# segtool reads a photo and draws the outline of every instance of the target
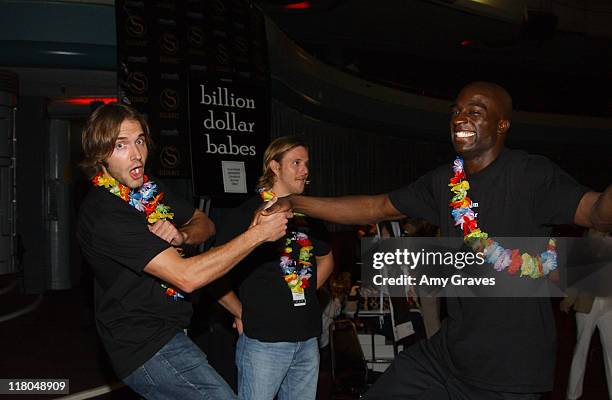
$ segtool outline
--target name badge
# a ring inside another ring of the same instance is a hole
[[[292,292],[293,300],[293,304],[295,307],[304,306],[306,305],[306,301],[304,292],[300,293]]]

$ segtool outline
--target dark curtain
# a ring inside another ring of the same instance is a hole
[[[409,137],[410,132],[401,138],[351,128],[313,118],[274,99],[272,102],[271,139],[287,135],[302,135],[310,146],[311,183],[307,190],[310,195],[333,196],[355,194],[367,194],[384,193],[407,184],[429,170],[441,164],[452,160],[453,152],[450,143],[441,144],[434,142],[429,143]]]

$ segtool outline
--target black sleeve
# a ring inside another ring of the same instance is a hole
[[[434,170],[417,179],[415,182],[389,193],[389,199],[396,209],[406,216],[417,218],[422,218],[436,225],[440,225],[439,216],[434,190],[435,184],[434,180],[438,170]]]
[[[261,203],[258,196],[254,196],[249,199],[236,208],[228,209],[224,211],[216,227],[215,245],[221,245],[226,243],[233,239],[247,230],[252,220],[254,212]]]
[[[314,249],[313,250],[313,254],[317,257],[325,256],[331,252],[331,247],[326,243],[315,238],[313,238],[312,241]]]
[[[121,204],[112,211],[100,217],[96,232],[91,247],[95,254],[100,254],[114,260],[120,264],[139,274],[152,259],[160,253],[170,247],[170,244],[155,235],[148,230],[145,217],[126,204]]]
[[[572,177],[551,161],[544,157],[538,156],[530,156],[527,165],[527,177],[533,197],[534,218],[539,225],[573,224],[575,213],[582,197],[589,189],[575,181]]]
[[[328,243],[329,243],[331,239],[328,231],[324,224],[321,220],[311,218],[307,218],[309,231],[309,235],[312,240],[314,249],[313,250],[313,254],[316,256],[323,256],[329,254],[331,250],[331,248]]]

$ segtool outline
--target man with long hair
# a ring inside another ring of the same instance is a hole
[[[80,209],[77,235],[83,254],[94,272],[96,326],[117,376],[135,391],[147,399],[194,399],[209,398],[226,400],[236,397],[230,388],[210,366],[204,354],[184,333],[192,314],[191,304],[186,300],[186,295],[222,276],[261,243],[277,240],[285,234],[288,213],[273,218],[256,216],[244,233],[225,245],[191,258],[182,258],[177,250],[179,246],[201,243],[214,233],[214,225],[204,214],[166,190],[161,183],[144,175],[151,142],[148,126],[142,115],[125,105],[108,103],[94,111],[88,119],[82,135],[84,158],[81,164],[93,185]]]

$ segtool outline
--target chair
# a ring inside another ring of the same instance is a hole
[[[349,320],[340,320],[334,322],[330,328],[330,345],[332,369],[332,377],[335,391],[340,392],[349,392],[355,394],[364,394],[368,387],[368,367],[359,341],[354,323]]]

